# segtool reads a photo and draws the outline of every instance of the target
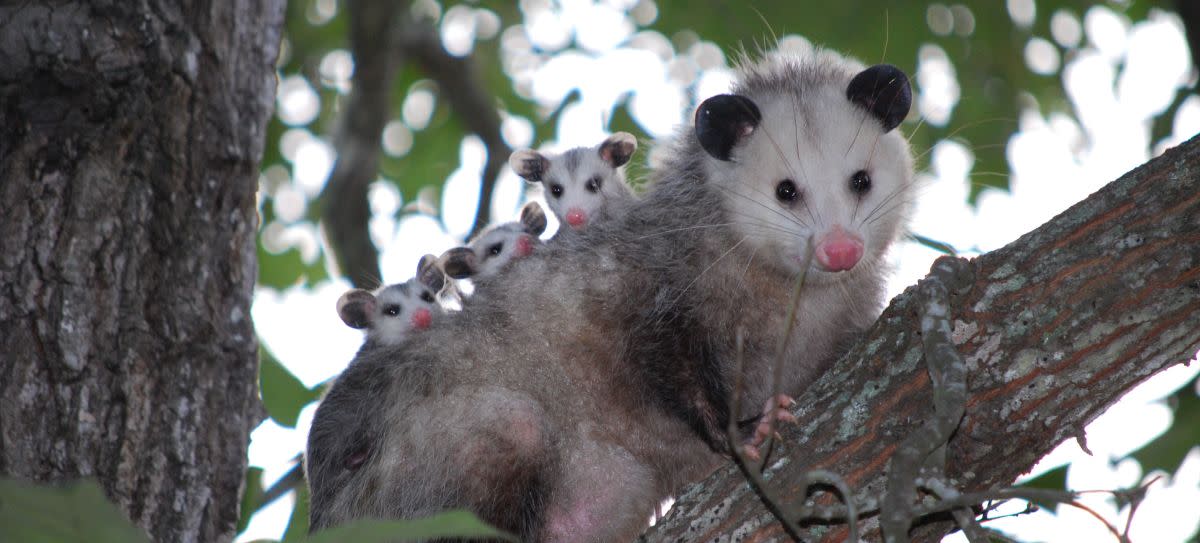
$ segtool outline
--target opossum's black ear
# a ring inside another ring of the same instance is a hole
[[[516,174],[530,182],[540,182],[550,166],[549,160],[546,157],[535,151],[530,149],[524,149],[511,153],[509,160],[510,166]]]
[[[761,121],[762,117],[757,105],[750,99],[740,95],[722,94],[710,98],[701,103],[695,114],[695,133],[703,149],[714,158],[725,161],[729,161],[732,148],[744,138],[752,133]]]
[[[609,164],[614,168],[620,167],[628,162],[637,148],[637,140],[632,134],[625,132],[617,132],[608,137],[599,147],[599,154],[602,160]]]
[[[897,127],[907,115],[911,106],[912,97],[909,80],[905,73],[893,65],[881,64],[868,68],[854,77],[849,84],[846,92],[848,99],[864,107],[882,122],[885,133]]]
[[[457,247],[446,251],[440,258],[442,268],[447,275],[455,279],[460,279],[470,277],[476,273],[476,258],[474,252],[468,247]]]
[[[545,230],[547,226],[547,219],[541,206],[536,202],[529,202],[523,206],[520,212],[520,220],[526,231],[534,236],[540,236]]]
[[[445,284],[445,276],[442,270],[438,265],[438,258],[431,254],[426,254],[419,260],[417,271],[417,277],[420,283],[436,292],[440,292]]]
[[[343,322],[352,328],[358,329],[369,328],[372,324],[376,301],[375,297],[371,292],[360,289],[354,289],[342,295],[337,302],[337,311]]]

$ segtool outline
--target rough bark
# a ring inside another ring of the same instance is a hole
[[[274,66],[282,27],[283,2],[186,3],[146,0],[134,2],[24,2],[0,6],[0,475],[43,483],[94,477],[133,521],[157,541],[230,541],[235,534],[249,432],[262,417],[256,394],[257,344],[249,312],[255,275],[256,179],[275,88]]]
[[[1063,440],[1083,436],[1083,428],[1125,392],[1158,371],[1192,358],[1200,347],[1200,138],[1196,138],[1131,172],[1029,234],[970,263],[976,280],[968,292],[950,299],[954,342],[967,363],[968,398],[965,417],[949,444],[946,472],[970,492],[1007,485]],[[814,468],[842,474],[859,499],[882,496],[887,468],[897,445],[933,413],[929,375],[923,362],[916,293],[912,287],[894,301],[852,351],[798,399],[799,424],[783,429],[784,447],[766,472],[769,487],[794,505],[803,499],[802,474]],[[732,465],[684,492],[666,519],[643,536],[645,541],[785,541],[787,537]],[[806,541],[843,541],[849,533],[844,526],[808,526],[804,535]],[[919,540],[937,540],[948,524],[914,531]],[[879,540],[877,517],[861,523],[866,540]]]

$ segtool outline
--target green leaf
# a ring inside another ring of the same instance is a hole
[[[1143,469],[1144,474],[1158,469],[1173,474],[1179,467],[1187,454],[1195,447],[1200,446],[1200,414],[1200,395],[1196,395],[1197,379],[1192,381],[1178,390],[1165,400],[1173,410],[1173,420],[1171,425],[1165,432],[1128,456],[1137,460]]]
[[[400,521],[365,520],[321,531],[306,540],[309,543],[335,543],[347,541],[362,543],[390,543],[395,541],[420,540],[438,538],[499,539],[506,541],[519,542],[515,537],[491,527],[468,511],[448,511],[428,518]]]
[[[109,501],[95,481],[85,480],[61,487],[36,485],[9,479],[0,479],[0,541],[30,543],[53,543],[83,541],[95,543],[129,543],[150,541],[141,529],[129,522],[115,504]]]
[[[260,347],[260,365],[259,380],[261,397],[269,415],[278,423],[287,427],[294,427],[301,409],[319,397],[319,392],[307,388],[293,375],[264,347]]]
[[[294,285],[300,281],[303,276],[306,267],[298,250],[292,248],[278,254],[273,254],[265,250],[262,245],[260,232],[258,239],[258,247],[257,251],[259,267],[258,284],[281,290]]]
[[[1067,491],[1066,484],[1066,476],[1069,465],[1064,465],[1053,469],[1035,478],[1016,486],[1022,487],[1042,489],[1058,491]],[[1034,500],[1033,502],[1042,509],[1052,514],[1055,513],[1057,505],[1055,502],[1046,502]]]
[[[252,516],[257,512],[256,505],[260,501],[263,490],[261,482],[263,469],[256,467],[250,467],[246,473],[243,493],[240,504],[240,509],[239,520],[237,526],[237,533],[242,533],[246,528]]]

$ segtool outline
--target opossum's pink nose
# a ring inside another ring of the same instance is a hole
[[[429,309],[425,308],[417,308],[412,315],[411,321],[413,328],[417,330],[423,330],[429,328],[432,322],[432,315]]]
[[[533,250],[533,240],[531,236],[527,235],[521,235],[517,240],[515,254],[516,257],[525,257],[531,254]]]
[[[582,209],[576,208],[570,208],[566,215],[566,220],[569,225],[574,228],[580,228],[586,223],[587,219],[586,213]]]
[[[853,268],[863,255],[864,250],[862,238],[849,233],[838,227],[836,227],[817,241],[815,256],[821,268],[827,271],[844,271]]]

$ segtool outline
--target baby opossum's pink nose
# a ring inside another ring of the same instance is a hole
[[[584,211],[578,208],[570,208],[566,215],[566,220],[569,225],[574,228],[580,228],[585,224],[587,219],[586,214]]]
[[[432,322],[432,315],[429,309],[425,308],[420,308],[415,310],[412,316],[411,321],[413,328],[417,330],[423,330],[428,328]]]
[[[533,241],[531,236],[527,235],[521,235],[517,240],[515,256],[520,257],[525,257],[531,254],[533,250]]]
[[[815,256],[821,268],[827,271],[844,271],[853,268],[861,258],[864,252],[863,243],[860,237],[847,232],[836,226],[832,231],[828,233],[818,240],[815,252]]]

